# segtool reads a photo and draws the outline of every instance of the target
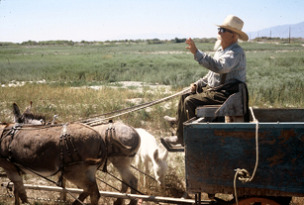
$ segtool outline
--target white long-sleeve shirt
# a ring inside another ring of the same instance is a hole
[[[196,83],[199,87],[203,87],[207,85],[211,87],[215,87],[221,85],[221,79],[223,78],[223,74],[226,74],[225,79],[223,83],[228,83],[237,80],[242,82],[246,82],[246,57],[244,51],[236,42],[228,47],[224,50],[220,47],[215,53],[213,57],[199,50],[195,53],[195,60],[201,65],[208,69],[209,71],[203,78],[199,79]]]

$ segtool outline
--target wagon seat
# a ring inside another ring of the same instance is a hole
[[[224,119],[226,123],[233,122],[249,122],[249,118],[248,99],[249,101],[247,85],[244,83],[239,83],[238,88],[238,92],[235,93],[229,96],[228,98],[223,104],[219,105],[211,105],[201,106],[197,107],[195,113],[196,111],[197,122],[208,122],[217,121],[220,119]]]

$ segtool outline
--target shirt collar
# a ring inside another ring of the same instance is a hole
[[[225,49],[224,50],[221,46],[219,49],[219,51],[231,50],[231,48],[232,48],[238,44],[237,42],[236,42],[232,44]]]

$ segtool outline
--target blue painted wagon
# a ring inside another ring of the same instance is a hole
[[[219,193],[230,194],[234,194],[234,200],[230,203],[247,204],[269,204],[273,205],[282,204],[289,204],[291,197],[295,196],[304,197],[304,109],[250,109],[248,122],[240,122],[239,118],[242,114],[245,107],[241,107],[241,113],[227,119],[226,113],[226,122],[215,122],[209,119],[217,116],[213,113],[220,113],[222,106],[197,109],[197,117],[190,120],[184,123],[184,130],[186,186],[188,192],[196,194],[196,204],[201,204],[200,195],[202,192],[212,195]],[[238,107],[230,108],[228,110],[235,114]],[[243,182],[237,179],[247,179],[252,179],[247,182]],[[256,171],[253,178],[252,175],[255,169]],[[235,175],[237,170],[240,175]]]

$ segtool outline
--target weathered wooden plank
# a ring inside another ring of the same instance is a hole
[[[255,115],[257,119],[261,122],[304,122],[304,109],[284,109],[280,108],[266,109],[259,108],[257,109],[253,109]]]
[[[206,192],[211,194],[218,193],[233,193],[233,180],[236,168],[246,168],[251,174],[255,164],[255,135],[256,123],[201,123],[191,124],[191,122],[187,122],[184,127],[186,183],[187,191],[195,193],[198,192]],[[253,181],[248,183],[237,182],[238,191],[238,195],[291,196],[304,196],[304,123],[259,123],[259,164],[256,175]]]

